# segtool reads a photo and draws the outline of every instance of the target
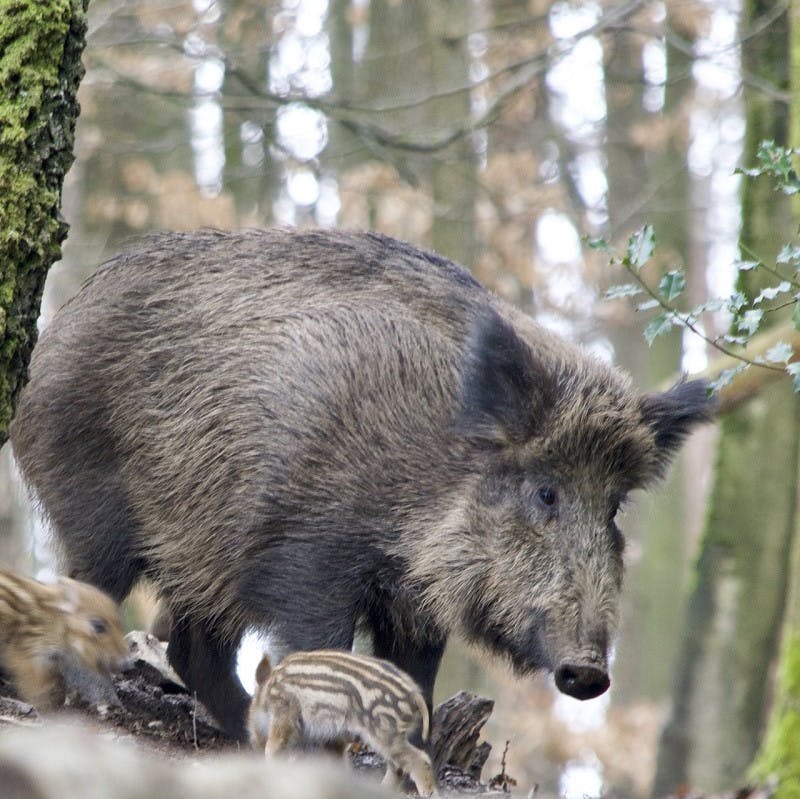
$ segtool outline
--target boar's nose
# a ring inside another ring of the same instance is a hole
[[[584,700],[594,698],[605,692],[610,687],[610,680],[605,670],[591,665],[562,664],[555,670],[555,680],[557,688],[563,693],[578,699]]]

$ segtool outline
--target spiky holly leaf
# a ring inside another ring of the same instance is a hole
[[[736,322],[738,330],[750,336],[754,335],[758,328],[764,316],[764,312],[760,310],[748,310]]]
[[[669,331],[674,325],[673,315],[670,313],[663,313],[658,315],[649,322],[644,331],[644,336],[648,344],[652,346],[654,340],[659,336]]]
[[[668,302],[673,300],[682,294],[686,286],[685,274],[680,270],[675,270],[669,272],[663,276],[659,282],[659,290]]]
[[[617,299],[627,297],[632,297],[642,293],[643,289],[638,284],[630,283],[611,286],[605,291],[605,299]]]
[[[781,341],[776,344],[767,351],[764,356],[767,362],[780,363],[787,363],[793,355],[794,353],[793,347],[788,343]]]
[[[800,362],[794,362],[786,366],[786,371],[792,378],[793,384],[793,388],[796,393],[800,393]]]
[[[633,234],[629,239],[626,251],[626,255],[623,262],[628,266],[638,272],[647,262],[651,257],[655,248],[655,239],[653,225],[646,225]]]

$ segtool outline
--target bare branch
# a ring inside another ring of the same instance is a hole
[[[718,414],[727,414],[741,407],[756,396],[767,387],[782,377],[789,378],[784,369],[755,369],[749,368],[737,374],[729,384],[721,389],[718,394],[719,401]],[[762,357],[773,347],[782,341],[788,344],[793,348],[792,361],[800,360],[800,331],[795,330],[791,323],[786,323],[756,336],[749,342],[748,347],[752,359]],[[725,371],[736,367],[738,360],[729,355],[725,355],[715,360],[701,373],[693,376],[711,381],[715,380]],[[664,383],[664,387],[671,385],[676,381],[675,377]]]
[[[214,47],[201,54],[190,54],[189,58],[216,57],[224,64],[228,76],[235,79],[250,96],[263,100],[275,108],[294,103],[301,103],[324,114],[359,138],[368,148],[386,160],[385,150],[425,154],[438,152],[494,123],[524,90],[553,63],[564,57],[582,40],[621,24],[644,5],[644,0],[630,0],[624,3],[612,6],[596,23],[573,37],[558,42],[557,53],[551,49],[537,52],[529,57],[508,65],[472,84],[456,87],[413,101],[384,106],[361,107],[342,100],[314,97],[304,94],[280,94],[272,92],[236,65],[229,56]],[[389,112],[407,110],[493,83],[501,79],[505,82],[485,111],[474,119],[467,119],[433,138],[425,139],[396,134],[380,125],[365,121],[359,117],[379,115]],[[179,92],[165,92],[121,73],[102,58],[99,62],[120,81],[137,90],[182,100],[204,95],[196,93],[190,96]],[[210,96],[218,96],[224,109],[244,111],[250,107],[245,104],[231,106],[231,100],[242,100],[226,92],[221,96],[215,91]],[[180,41],[159,39],[156,43],[187,55]]]

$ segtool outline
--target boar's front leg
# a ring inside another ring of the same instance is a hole
[[[420,635],[420,630],[402,629],[384,614],[373,612],[368,619],[373,635],[374,656],[391,661],[415,680],[421,689],[430,714],[432,712],[433,690],[436,677],[446,643],[446,636],[428,636]]]
[[[226,732],[235,739],[241,741],[248,741],[245,719],[250,697],[242,686],[235,673],[236,656],[240,637],[233,640],[220,638],[209,628],[202,623],[173,613],[167,652],[169,662],[191,691],[195,691],[198,699],[203,703]]]

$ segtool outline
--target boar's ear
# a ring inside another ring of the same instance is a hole
[[[468,340],[463,376],[462,405],[457,423],[457,430],[466,437],[481,445],[501,446],[525,441],[534,435],[555,396],[555,379],[537,359],[529,346],[521,340],[512,325],[491,310],[477,320]]]
[[[697,424],[713,420],[717,402],[710,394],[708,384],[703,380],[681,381],[665,392],[643,395],[641,402],[642,421],[653,430],[657,452],[657,474],[661,474],[672,456],[686,437]]]

